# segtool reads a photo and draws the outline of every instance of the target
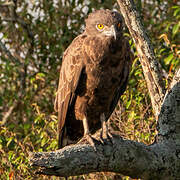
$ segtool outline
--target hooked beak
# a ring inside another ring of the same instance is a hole
[[[104,30],[103,33],[105,36],[113,36],[116,41],[117,36],[116,35],[116,29],[114,25],[112,25],[108,30]]]

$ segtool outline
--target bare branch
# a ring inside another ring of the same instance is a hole
[[[38,167],[36,173],[48,175],[54,175],[64,177],[85,174],[93,172],[99,172],[106,171],[120,173],[124,175],[127,175],[133,178],[153,179],[165,177],[171,177],[171,175],[166,173],[167,170],[173,172],[175,167],[168,160],[165,164],[163,160],[170,158],[173,162],[175,152],[175,146],[173,143],[166,145],[161,145],[147,146],[141,143],[125,140],[117,137],[112,140],[115,142],[113,145],[108,143],[104,145],[100,144],[96,144],[97,152],[89,145],[79,145],[69,146],[57,151],[51,152],[46,152],[30,154],[30,160],[32,166]],[[160,173],[159,169],[163,169]],[[169,145],[173,148],[172,150]]]
[[[96,147],[97,151],[94,151],[93,147],[86,144],[80,144],[67,146],[62,149],[52,152],[42,152],[30,154],[30,161],[32,166],[36,166],[37,170],[37,173],[49,175],[63,176],[64,177],[83,174],[94,172],[107,171],[119,173],[135,178],[141,178],[146,180],[153,179],[166,179],[171,180],[180,178],[180,174],[179,170],[180,166],[180,158],[179,160],[180,153],[179,130],[180,118],[179,110],[180,106],[179,102],[180,98],[180,82],[178,82],[169,93],[166,97],[159,117],[159,127],[158,142],[151,145],[147,146],[142,143],[122,139],[120,136],[113,136],[113,144],[107,141],[106,140],[104,145],[99,142],[96,143]]]
[[[15,22],[20,24],[26,32],[30,40],[33,42],[34,38],[34,35],[32,31],[31,30],[30,26],[22,19],[17,16],[17,13],[14,17],[8,18],[3,18],[2,21],[11,22]]]
[[[8,17],[9,18],[5,17],[2,17],[2,21],[15,22],[21,25],[21,26],[26,32],[31,42],[31,48],[30,48],[31,50],[34,45],[34,35],[29,24],[25,22],[22,18],[19,17],[16,11],[17,5],[17,1],[6,1],[3,5],[3,6],[7,6],[9,8],[9,12],[10,18]]]
[[[2,42],[0,39],[0,46],[1,52],[4,52],[10,60],[16,64],[21,65],[23,64],[18,60],[20,59],[15,58],[11,53]]]
[[[17,101],[16,100],[13,104],[5,114],[3,117],[2,121],[0,122],[0,126],[2,126],[6,123],[8,119],[11,115],[14,109],[17,105]]]
[[[120,7],[121,12],[125,20],[125,22],[134,41],[137,49],[138,55],[140,59],[144,74],[150,94],[152,104],[154,112],[156,116],[157,117],[160,111],[160,108],[165,94],[165,90],[163,82],[162,73],[161,73],[157,59],[155,57],[153,49],[149,39],[141,23],[140,16],[136,10],[135,7],[133,0],[118,0],[118,3]]]
[[[9,9],[7,17],[3,15],[1,15],[2,17],[2,21],[4,21],[16,23],[20,24],[20,25],[27,34],[28,37],[30,41],[28,50],[26,54],[26,56],[21,62],[22,69],[20,73],[21,80],[21,91],[24,92],[26,88],[26,84],[27,68],[28,64],[24,62],[24,59],[26,59],[32,55],[33,54],[34,46],[34,35],[30,26],[31,25],[26,22],[20,17],[19,16],[16,11],[17,7],[17,1],[15,0],[11,1],[7,1],[2,5],[5,6]],[[19,57],[20,60],[23,58]],[[18,58],[18,55],[17,56]]]
[[[177,71],[176,71],[172,81],[170,85],[170,89],[172,89],[172,87],[180,81],[180,66]]]

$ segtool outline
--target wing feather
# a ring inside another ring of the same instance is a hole
[[[54,105],[54,109],[58,112],[58,133],[61,133],[65,123],[68,110],[70,107],[72,103],[73,98],[75,97],[75,93],[84,65],[83,66],[82,55],[81,51],[82,41],[81,36],[76,37],[74,40],[64,53],[63,60],[60,72],[59,84]]]

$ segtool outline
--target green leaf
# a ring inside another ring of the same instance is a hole
[[[50,144],[50,145],[47,149],[47,150],[51,149],[55,149],[57,146],[57,140],[53,140]]]
[[[14,137],[10,137],[8,140],[7,144],[7,148],[9,146],[12,141],[13,141]]]
[[[32,83],[36,80],[35,77],[31,77],[30,79],[30,83]]]
[[[177,6],[172,6],[172,9],[176,9],[180,7],[176,5]]]
[[[27,123],[25,124],[24,125],[24,129],[28,130],[31,126],[31,125]]]
[[[9,151],[8,153],[9,157],[8,155],[8,160],[10,161],[14,158],[15,154],[15,152],[13,151]]]
[[[168,31],[171,26],[171,23],[167,22],[166,23],[165,32],[169,32]]]
[[[173,36],[174,35],[178,32],[180,27],[180,23],[179,23],[175,25],[174,26],[172,32]]]
[[[45,74],[43,73],[37,73],[37,75],[41,77],[45,77]]]
[[[170,63],[174,56],[173,57],[173,53],[171,54],[166,58],[165,57],[164,61],[166,65],[170,64]]]
[[[173,16],[175,16],[180,12],[180,8],[179,8],[175,10],[173,14]]]
[[[163,49],[160,49],[159,53],[161,54],[162,53],[167,50],[165,48],[161,48]]]
[[[41,147],[42,147],[48,142],[47,138],[43,138],[41,142]]]
[[[129,100],[126,104],[126,109],[128,109],[129,108],[131,104],[131,100]]]

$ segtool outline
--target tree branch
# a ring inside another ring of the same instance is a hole
[[[18,16],[16,12],[14,15],[14,17],[8,18],[3,18],[2,21],[11,22],[15,22],[21,25],[22,27],[26,32],[28,36],[31,41],[32,44],[34,41],[34,35],[30,28],[29,24],[27,24],[24,20],[19,17]]]
[[[23,18],[19,17],[19,16],[16,11],[17,7],[17,2],[16,0],[12,1],[13,0],[9,1],[5,1],[1,6],[7,7],[9,10],[8,17],[1,15],[2,17],[2,21],[4,21],[16,23],[20,24],[20,25],[26,33],[30,41],[28,50],[26,54],[26,57],[21,61],[18,61],[21,62],[20,64],[22,67],[20,74],[21,82],[21,89],[23,95],[26,88],[26,84],[27,68],[28,65],[27,62],[24,62],[24,59],[28,59],[28,57],[31,57],[33,53],[34,47],[34,35],[32,30],[30,24],[27,23]],[[7,50],[1,48],[8,56],[8,57],[12,57],[9,59],[13,60],[15,59]],[[20,60],[23,58],[21,57],[19,57]]]
[[[154,150],[154,148],[146,146],[140,143],[126,140],[116,137],[112,140],[115,142],[112,147],[112,144],[101,145],[101,144],[96,145],[97,151],[96,153],[90,145],[79,145],[69,146],[60,150],[54,152],[46,153],[39,153],[31,154],[31,162],[33,166],[37,166],[41,167],[37,172],[41,174],[63,176],[69,176],[85,174],[93,172],[106,171],[114,172],[119,173],[130,176],[134,178],[150,177],[152,175],[157,176],[157,169],[164,166],[162,159]],[[147,167],[152,170],[147,175]],[[162,161],[158,161],[159,158]],[[167,149],[166,147],[163,148]]]
[[[163,82],[162,74],[160,70],[158,62],[154,54],[153,48],[147,35],[141,23],[140,16],[138,12],[136,11],[135,6],[133,0],[118,0],[118,3],[120,7],[120,10],[124,18],[126,24],[133,39],[135,43],[142,67],[149,91],[153,108],[156,117],[158,117],[158,115],[160,111],[161,104],[162,104],[165,93],[165,88]]]
[[[19,17],[16,11],[17,7],[17,1],[6,1],[6,2],[2,4],[2,6],[6,6],[9,7],[10,18],[4,17],[2,15],[2,21],[6,21],[15,22],[21,25],[21,26],[27,34],[27,35],[29,38],[31,42],[31,46],[30,48],[31,50],[34,45],[34,35],[31,29],[29,24],[24,21],[21,17]]]
[[[1,51],[5,53],[10,60],[16,64],[21,65],[23,64],[18,60],[18,59],[14,57],[11,53],[5,46],[0,39],[0,47]]]
[[[8,119],[11,115],[14,109],[17,105],[18,104],[17,101],[13,101],[15,102],[13,104],[5,114],[2,119],[1,123],[0,121],[0,126],[2,126],[6,123]]]
[[[63,176],[64,177],[102,171],[107,171],[119,173],[135,178],[152,179],[176,179],[180,178],[179,167],[180,169],[180,159],[178,158],[180,155],[180,147],[179,134],[176,128],[180,123],[180,103],[180,82],[177,83],[166,97],[159,118],[159,127],[158,142],[146,147],[145,144],[123,139],[119,136],[113,134],[113,144],[107,141],[104,145],[99,142],[96,143],[96,152],[90,145],[82,144],[67,146],[62,149],[52,152],[44,152],[34,153],[30,155],[30,159],[31,165],[37,167],[37,173],[49,175]]]
[[[177,68],[177,71],[176,71],[172,81],[170,85],[170,89],[172,89],[174,85],[178,83],[180,80],[180,66],[178,70]]]

